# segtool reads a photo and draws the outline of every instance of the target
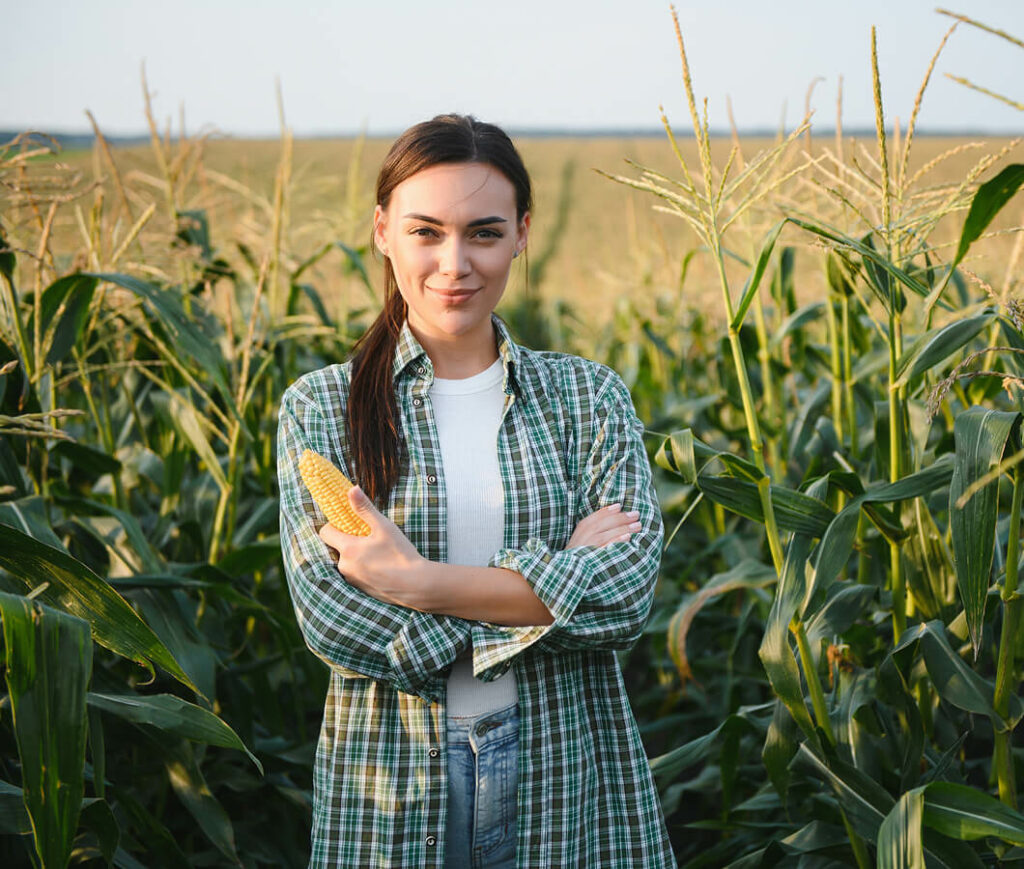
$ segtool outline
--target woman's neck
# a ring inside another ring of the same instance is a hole
[[[441,336],[421,334],[410,324],[413,333],[430,358],[434,369],[434,376],[444,379],[462,379],[470,377],[485,370],[498,359],[496,336],[493,324],[487,322],[485,330],[478,335]]]

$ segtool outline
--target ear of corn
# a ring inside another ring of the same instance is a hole
[[[371,532],[369,525],[355,512],[348,499],[348,491],[354,486],[330,460],[307,448],[299,460],[299,470],[302,478],[313,498],[327,518],[329,523],[344,533],[356,536],[369,536]]]

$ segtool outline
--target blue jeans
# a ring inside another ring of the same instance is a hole
[[[446,869],[514,869],[516,862],[519,727],[519,708],[517,703],[503,709],[477,716],[447,717],[448,771],[448,799],[446,861]]]

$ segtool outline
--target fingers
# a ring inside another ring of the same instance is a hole
[[[629,540],[632,534],[640,530],[641,525],[638,521],[639,511],[621,512],[621,504],[616,503],[594,512],[579,522],[571,538],[569,548],[580,546],[603,546],[609,543]]]
[[[628,530],[639,530],[639,524],[637,520],[640,512],[636,511],[621,512],[621,504],[615,504],[602,509],[587,517],[584,521],[588,521],[586,532],[596,534],[606,534],[617,531],[620,535]]]

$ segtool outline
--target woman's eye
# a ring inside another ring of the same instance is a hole
[[[482,229],[477,232],[476,237],[487,240],[494,239],[499,239],[503,237],[501,232],[493,229]]]
[[[411,235],[422,237],[436,237],[436,231],[429,227],[415,227],[410,232]]]

